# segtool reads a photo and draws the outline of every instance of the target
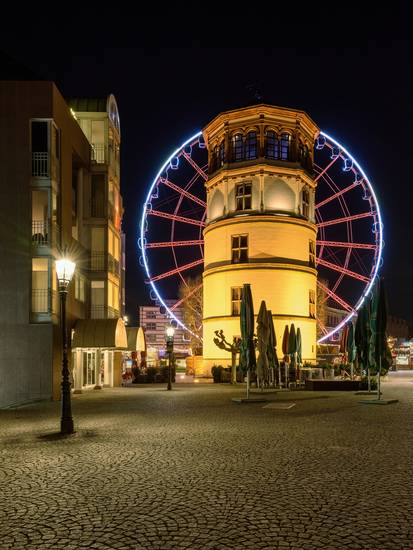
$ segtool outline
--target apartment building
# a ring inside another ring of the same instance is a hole
[[[104,100],[74,100],[72,111],[53,82],[27,81],[2,81],[0,85],[0,116],[2,128],[0,147],[0,248],[2,260],[0,272],[1,306],[0,315],[0,407],[11,406],[38,399],[60,398],[61,352],[60,317],[55,262],[64,252],[76,262],[75,276],[69,287],[67,302],[67,322],[72,342],[71,366],[75,389],[120,384],[121,350],[126,348],[126,333],[122,318],[123,291],[121,229],[122,205],[119,189],[119,162],[120,128],[115,98],[111,96]]]

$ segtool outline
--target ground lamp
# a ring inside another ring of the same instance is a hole
[[[66,302],[67,290],[75,270],[76,264],[67,258],[63,257],[62,259],[56,261],[56,272],[58,280],[61,308],[62,346],[62,384],[61,382],[62,395],[61,434],[70,434],[74,433],[73,420],[71,410],[71,399],[69,375],[67,351],[66,316]]]
[[[171,374],[172,366],[172,359],[174,339],[174,334],[175,330],[173,326],[169,325],[166,329],[166,344],[168,356],[169,365],[168,370],[168,383],[167,390],[171,390],[172,388],[171,382],[172,378]]]

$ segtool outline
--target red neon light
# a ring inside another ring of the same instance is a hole
[[[203,245],[204,241],[202,240],[189,240],[187,241],[173,241],[159,242],[147,243],[144,247],[148,249],[153,248],[179,247],[184,246],[188,246]]]
[[[332,201],[333,200],[347,192],[359,185],[360,185],[361,181],[357,181],[352,184],[346,188],[339,191],[324,200],[314,206],[317,209]]]
[[[377,245],[371,244],[345,242],[329,241],[323,240],[317,240],[316,244],[321,246],[342,247],[346,248],[367,249],[371,249],[373,250],[377,248]]]
[[[317,263],[318,265],[322,265],[336,271],[352,277],[358,280],[365,282],[371,282],[369,278],[357,273],[340,266],[338,266],[321,258],[317,258]]]
[[[155,210],[147,210],[147,214],[148,214],[173,220],[189,224],[196,225],[200,227],[204,227],[205,226],[205,222],[200,221],[180,216],[177,215],[164,212]]]
[[[323,222],[317,223],[317,227],[324,227],[340,223],[348,222],[351,221],[368,217],[370,217],[376,215],[372,212],[365,212],[367,213],[358,214],[354,215],[327,221]]]
[[[151,278],[149,282],[154,282],[171,276],[181,272],[197,266],[201,264],[203,264],[204,260],[202,259],[198,259],[198,260],[182,266],[156,276]]]
[[[208,177],[207,175],[191,157],[192,156],[188,155],[185,151],[183,151],[183,155],[188,162],[201,176],[205,181],[209,178]]]
[[[350,312],[354,312],[355,311],[351,306],[332,291],[327,287],[324,285],[319,281],[317,281],[317,284],[321,289],[323,291],[330,297],[345,309]]]
[[[191,193],[182,188],[170,181],[165,178],[160,178],[161,183],[162,183],[167,186],[176,191],[182,195],[190,199],[196,203],[206,208],[207,205],[206,202],[201,199],[200,199]]]

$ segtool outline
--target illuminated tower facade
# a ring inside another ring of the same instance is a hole
[[[251,285],[255,311],[257,315],[262,300],[266,300],[267,308],[272,311],[280,355],[284,325],[294,323],[302,332],[303,360],[316,361],[316,279],[315,256],[316,230],[314,205],[316,182],[313,178],[313,143],[320,130],[305,112],[262,104],[221,113],[202,130],[209,154],[209,176],[206,182],[207,198],[207,219],[204,231],[205,248],[203,282],[203,340],[203,372],[208,375],[213,364],[230,364],[230,354],[216,346],[213,341],[215,330],[223,330],[227,340],[240,335],[240,322],[239,318],[242,286],[245,282]]]

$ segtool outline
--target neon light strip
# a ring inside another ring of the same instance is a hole
[[[147,209],[147,205],[150,201],[153,190],[157,182],[161,175],[169,165],[172,158],[178,155],[179,152],[190,143],[202,136],[202,132],[199,131],[186,141],[172,153],[159,170],[152,183],[149,189],[143,208],[140,226],[140,238],[142,243],[144,242],[145,230],[145,221]],[[199,337],[188,329],[174,314],[164,301],[157,289],[155,284],[150,280],[151,276],[145,249],[143,247],[142,252],[142,256],[145,270],[150,284],[159,301],[168,313],[177,323],[181,327],[192,334],[196,337]]]
[[[377,215],[379,220],[379,250],[377,259],[372,278],[367,288],[359,300],[355,307],[355,311],[350,314],[337,325],[337,327],[327,335],[319,339],[317,343],[321,343],[332,336],[332,335],[338,331],[349,321],[350,321],[355,314],[360,308],[368,295],[373,285],[378,272],[379,267],[381,263],[383,247],[383,227],[381,214],[378,202],[372,184],[364,171],[354,157],[340,144],[326,133],[321,131],[320,134],[340,148],[352,161],[367,183],[375,203],[377,211]]]

